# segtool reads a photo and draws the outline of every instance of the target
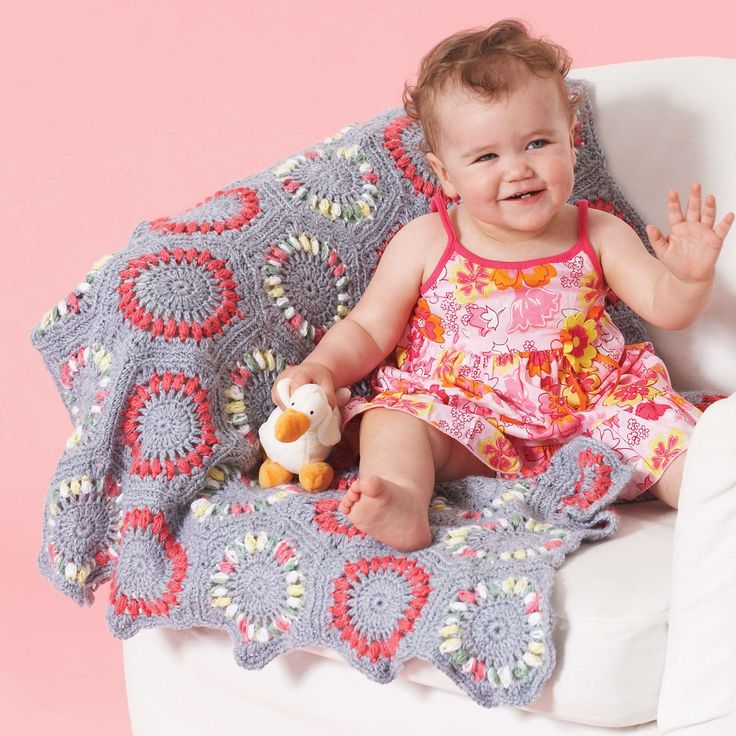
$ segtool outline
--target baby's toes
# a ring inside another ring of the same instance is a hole
[[[356,484],[354,484],[344,495],[338,507],[339,511],[346,515],[347,515],[354,504],[357,501],[361,494]]]

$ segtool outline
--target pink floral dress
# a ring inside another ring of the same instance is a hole
[[[393,360],[380,365],[373,374],[371,398],[352,397],[344,409],[344,422],[377,405],[407,412],[428,422],[465,445],[501,477],[511,478],[541,473],[558,447],[578,435],[587,435],[614,449],[633,469],[632,481],[621,500],[630,500],[648,489],[685,447],[701,411],[673,391],[666,368],[649,342],[628,344],[603,307],[606,290],[600,263],[587,237],[587,199],[578,201],[578,242],[557,256],[520,262],[491,261],[471,253],[458,242],[441,196],[432,199],[432,210],[438,209],[448,236],[447,246],[433,273],[421,287],[417,304],[396,348]]]

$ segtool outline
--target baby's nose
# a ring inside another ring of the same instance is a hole
[[[508,160],[505,172],[505,177],[507,181],[515,181],[521,179],[528,178],[533,172],[532,168],[526,160],[521,157],[516,157]]]

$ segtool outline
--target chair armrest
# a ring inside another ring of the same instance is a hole
[[[703,414],[693,432],[685,463],[674,537],[672,595],[665,666],[658,708],[658,724],[661,734],[704,736],[729,733],[736,704],[736,629],[733,618],[736,601],[736,392],[728,398],[714,403]]]

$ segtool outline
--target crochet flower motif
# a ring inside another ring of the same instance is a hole
[[[65,298],[60,301],[43,315],[35,329],[35,335],[41,337],[55,324],[69,315],[80,313],[86,304],[85,296],[89,291],[97,274],[107,261],[113,258],[112,253],[102,257],[94,263],[83,281]]]
[[[365,538],[366,534],[353,525],[346,517],[341,518],[343,515],[338,512],[340,500],[335,498],[328,498],[312,503],[315,510],[313,521],[320,530],[328,534],[332,534],[343,535],[350,539],[356,536],[361,538]]]
[[[611,476],[613,469],[610,465],[604,462],[602,453],[595,453],[587,448],[578,455],[577,461],[580,471],[580,478],[575,482],[574,493],[564,496],[560,500],[559,507],[572,506],[587,510],[608,492],[613,482]]]
[[[281,240],[277,245],[271,244],[265,255],[265,264],[263,268],[265,291],[281,311],[293,331],[316,343],[332,325],[348,314],[349,308],[348,280],[345,267],[336,250],[302,232],[298,237],[290,236]],[[295,305],[293,295],[297,295],[301,304]]]
[[[420,142],[423,136],[423,132],[420,123],[407,116],[401,116],[390,122],[384,130],[384,146],[405,178],[409,180],[415,193],[424,195],[428,201],[436,194],[442,194],[441,187],[431,168],[427,165],[426,160],[420,149]]]
[[[66,444],[67,450],[75,447],[81,442],[83,435],[93,427],[102,411],[102,407],[109,392],[111,356],[100,344],[94,344],[90,346],[80,346],[61,367],[60,378],[63,389],[62,396],[71,413],[74,429]],[[89,403],[89,408],[85,407],[84,403]]]
[[[156,478],[163,472],[168,480],[179,474],[191,475],[193,467],[202,467],[206,457],[210,456],[218,442],[212,422],[207,391],[200,387],[198,376],[188,376],[181,372],[174,374],[167,371],[160,375],[156,371],[147,384],[136,384],[125,408],[123,427],[125,445],[131,448],[132,454],[131,475]]]
[[[256,429],[268,419],[268,412],[266,407],[270,406],[271,387],[275,378],[287,366],[284,356],[274,354],[271,350],[263,350],[255,348],[248,352],[244,352],[237,361],[235,367],[228,373],[232,382],[226,392],[228,402],[225,406],[225,412],[228,420],[246,439],[251,446],[258,442]]]
[[[581,311],[566,317],[560,336],[565,357],[575,371],[591,367],[593,360],[598,352],[594,344],[597,337],[597,330],[595,320],[586,318]]]
[[[185,549],[175,538],[167,524],[163,513],[154,513],[146,508],[135,508],[126,513],[121,526],[119,546],[120,552],[119,559],[112,576],[110,595],[111,604],[117,616],[126,613],[135,619],[139,616],[169,616],[171,607],[180,605],[178,595],[182,589],[189,565]]]
[[[332,595],[335,604],[329,609],[331,616],[329,627],[338,629],[341,638],[360,658],[367,657],[373,664],[381,658],[391,660],[395,656],[401,639],[413,630],[415,621],[419,618],[432,589],[429,584],[432,575],[414,560],[404,557],[389,555],[345,563],[343,576],[334,579]]]
[[[49,531],[47,548],[50,560],[59,575],[63,576],[68,583],[84,586],[99,576],[95,571],[106,566],[117,557],[115,546],[119,521],[120,486],[109,477],[97,478],[85,475],[65,479],[52,490],[48,509],[47,526]]]
[[[221,610],[226,618],[233,620],[245,643],[256,642],[264,644],[287,633],[301,612],[305,590],[303,583],[303,575],[299,569],[299,557],[292,542],[260,531],[246,533],[243,539],[238,539],[225,549],[224,556],[217,566],[217,571],[211,575],[210,602],[213,607]]]
[[[236,187],[219,191],[183,214],[171,218],[163,217],[148,223],[152,229],[169,234],[186,234],[214,232],[220,234],[227,230],[239,230],[244,226],[250,225],[254,219],[261,211],[258,195],[255,190],[245,187]]]
[[[505,491],[491,501],[490,506],[486,507],[479,511],[461,511],[457,513],[460,518],[475,519],[486,518],[495,518],[495,514],[501,509],[509,504],[513,504],[519,502],[528,503],[529,498],[532,493],[532,486],[531,481],[524,479],[516,481],[511,490]]]
[[[353,146],[311,150],[289,159],[274,169],[273,173],[281,183],[284,189],[297,199],[306,201],[308,207],[332,221],[340,219],[348,223],[356,223],[373,216],[378,195],[377,183],[379,178],[371,164],[357,145]],[[343,192],[335,192],[336,182]]]
[[[447,659],[452,667],[478,682],[486,681],[494,688],[508,689],[532,677],[535,670],[541,667],[546,659],[544,614],[541,605],[541,592],[527,577],[510,578],[478,582],[473,589],[459,589],[438,632],[440,641],[439,650]]]
[[[481,524],[450,528],[446,530],[443,542],[454,556],[478,559],[485,559],[493,563],[532,559],[538,557],[548,557],[554,550],[564,547],[565,541],[570,535],[567,531],[519,514],[508,517],[496,517]],[[542,537],[550,537],[546,541]]]
[[[120,273],[120,283],[117,289],[119,296],[119,308],[128,322],[138,329],[150,332],[151,336],[157,338],[200,341],[222,333],[236,318],[241,319],[245,315],[238,307],[241,300],[236,291],[237,285],[225,260],[213,258],[209,250],[200,251],[193,247],[185,251],[181,248],[163,249],[157,253],[148,253],[131,259]]]
[[[215,465],[209,469],[205,481],[203,491],[195,498],[190,507],[195,518],[201,523],[212,517],[237,516],[262,512],[299,492],[301,488],[293,483],[280,486],[274,493],[264,494],[256,479],[247,476],[238,468],[232,468],[226,465]],[[250,491],[254,493],[253,497],[245,496],[244,491]],[[233,493],[227,493],[231,488]]]

